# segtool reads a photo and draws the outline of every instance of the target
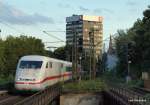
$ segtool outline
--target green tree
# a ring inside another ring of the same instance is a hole
[[[54,55],[53,51],[47,50],[45,50],[45,54],[43,55],[54,58]]]
[[[105,51],[102,56],[102,73],[104,73],[106,71],[107,67],[107,53]]]
[[[37,39],[33,37],[22,36],[18,37],[8,36],[4,42],[3,40],[3,52],[4,50],[3,57],[4,57],[3,60],[4,68],[2,72],[3,75],[7,77],[10,75],[14,75],[16,69],[17,63],[20,58],[21,57],[27,55],[33,55],[31,54],[38,55],[46,55],[45,48],[44,50],[44,45],[40,39]]]
[[[66,60],[66,53],[65,46],[61,47],[60,47],[55,50],[54,51],[54,57],[58,59],[65,60]]]
[[[5,62],[4,53],[5,55],[4,46],[4,41],[0,39],[0,73],[1,71],[0,78],[2,75],[2,73],[5,67]]]
[[[150,27],[150,7],[143,12],[143,16],[144,16],[142,20],[140,19],[138,19],[130,29],[126,31],[118,31],[118,36],[117,36],[115,41],[116,45],[117,53],[119,60],[117,67],[118,67],[117,72],[123,76],[124,75],[125,77],[127,70],[127,65],[126,56],[129,55],[128,57],[131,57],[131,71],[130,71],[134,78],[135,77],[139,77],[141,76],[141,72],[144,71],[148,70],[150,67],[149,65],[150,61]],[[132,47],[131,45],[129,50],[129,46],[128,43],[132,43]],[[126,49],[128,50],[128,54],[126,54]],[[133,53],[130,55],[131,51]]]

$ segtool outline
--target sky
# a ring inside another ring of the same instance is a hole
[[[58,41],[57,39],[51,37],[43,32],[44,31],[51,31],[48,33],[62,39],[62,40],[65,40],[65,32],[62,32],[63,31],[65,31],[65,27],[66,23],[65,21],[67,16],[72,16],[72,14],[82,15],[87,15],[102,16],[104,20],[103,21],[103,39],[104,39],[108,38],[110,34],[114,34],[116,33],[118,29],[123,29],[125,30],[130,28],[138,18],[142,18],[144,14],[142,14],[145,9],[147,9],[147,6],[150,5],[150,0],[0,0],[0,28],[1,32],[0,35],[4,40],[7,36],[11,35],[16,36],[24,35],[33,36],[37,38],[42,39],[46,46],[52,46],[56,47],[61,46],[66,44],[64,43],[46,43],[44,42],[49,42]],[[61,32],[51,32],[53,31],[61,31]]]

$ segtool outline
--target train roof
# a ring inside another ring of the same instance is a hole
[[[20,60],[33,60],[33,59],[38,61],[42,60],[42,61],[46,59],[49,60],[51,60],[55,62],[59,62],[69,64],[67,63],[73,64],[70,62],[57,59],[44,56],[38,55],[27,55],[22,57],[21,56]]]

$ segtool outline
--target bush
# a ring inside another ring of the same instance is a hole
[[[14,76],[12,75],[10,75],[7,77],[1,75],[0,78],[0,84],[3,84],[14,81]]]
[[[83,80],[79,82],[70,83],[66,84],[63,86],[63,90],[66,91],[70,90],[71,91],[101,91],[105,89],[106,89],[106,84],[102,81],[99,79],[95,79],[97,80]]]
[[[143,80],[132,80],[126,84],[128,87],[144,87],[144,83]]]

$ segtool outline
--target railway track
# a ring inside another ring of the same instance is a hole
[[[17,103],[22,100],[23,100],[28,97],[32,95],[26,94],[20,94],[22,95],[18,94],[14,94],[10,93],[6,92],[8,93],[2,94],[0,96],[0,105],[13,105]]]
[[[148,94],[150,94],[150,91],[147,90],[142,88],[134,87],[132,88],[131,89],[131,90],[144,96]]]

